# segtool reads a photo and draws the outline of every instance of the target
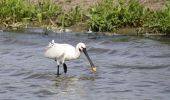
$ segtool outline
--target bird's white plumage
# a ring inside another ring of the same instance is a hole
[[[54,42],[54,40],[52,40],[51,44],[50,42],[46,49],[45,56],[46,57],[53,59],[55,59],[60,62],[63,63],[64,63],[65,60],[71,60],[79,58],[80,54],[79,48],[80,50],[82,46],[83,47],[84,47],[86,46],[82,43],[79,43],[76,47],[76,48],[71,45],[67,44],[59,44]]]
[[[54,59],[57,61],[58,67],[57,71],[57,75],[59,75],[59,65],[62,64],[63,64],[64,72],[65,74],[67,71],[67,67],[64,61],[69,60],[73,60],[79,58],[81,50],[83,53],[84,51],[84,53],[86,56],[91,65],[93,73],[94,72],[96,72],[96,68],[88,55],[86,49],[86,45],[83,43],[78,43],[76,47],[74,47],[71,45],[67,44],[63,44],[55,43],[54,40],[52,40],[47,47],[44,55],[49,58]]]

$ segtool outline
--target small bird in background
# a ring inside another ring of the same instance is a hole
[[[83,43],[78,43],[75,48],[74,46],[73,46],[69,44],[63,44],[55,43],[53,39],[51,43],[50,41],[49,44],[47,47],[44,55],[46,56],[44,57],[47,57],[51,59],[54,59],[57,63],[57,76],[61,75],[59,73],[59,66],[62,65],[63,65],[64,73],[67,73],[67,66],[65,62],[66,61],[77,59],[80,57],[80,53],[83,52],[87,58],[91,66],[91,68],[92,72],[96,72],[96,67],[93,63],[88,54],[86,49],[86,45]]]

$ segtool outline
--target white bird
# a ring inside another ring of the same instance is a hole
[[[47,47],[44,55],[46,56],[44,57],[47,57],[51,59],[55,59],[53,60],[57,61],[57,67],[58,67],[57,71],[57,75],[59,75],[59,67],[62,63],[63,65],[64,73],[67,73],[67,64],[66,66],[65,61],[67,61],[77,59],[80,57],[80,53],[83,52],[84,52],[84,53],[86,56],[88,60],[89,61],[92,68],[92,71],[95,72],[96,72],[96,68],[88,55],[87,51],[86,50],[86,45],[83,43],[78,43],[76,47],[74,47],[71,45],[67,44],[63,44],[55,43],[53,39],[51,43],[50,41],[49,44]]]

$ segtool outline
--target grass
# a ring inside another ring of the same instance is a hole
[[[77,23],[77,22],[81,22],[84,21],[84,16],[85,16],[82,9],[80,8],[82,7],[76,6],[77,7],[73,8],[67,12],[63,12],[59,17],[57,22],[59,23],[56,23],[60,26],[65,27],[71,26]]]
[[[168,5],[165,5],[164,9],[159,11],[153,11],[150,13],[148,18],[143,25],[144,28],[150,28],[148,29],[152,30],[152,32],[156,31],[157,32],[163,32],[169,34],[170,34],[170,3],[166,4]]]
[[[139,4],[138,0],[129,0],[129,2],[126,1],[128,0],[102,0],[98,3],[87,10],[83,10],[81,7],[77,6],[67,11],[63,10],[63,9],[60,5],[55,4],[53,0],[40,0],[39,2],[32,4],[32,2],[28,2],[27,0],[1,0],[0,3],[0,23],[2,23],[0,27],[10,28],[17,27],[24,27],[28,25],[35,26],[41,26],[64,27],[68,27],[74,25],[78,23],[86,23],[93,31],[100,32],[113,32],[119,29],[128,27],[131,28],[137,28],[141,30],[146,30],[149,32],[160,32],[170,34],[170,3],[168,2],[162,10],[155,11],[148,9]]]
[[[169,34],[170,32],[170,3],[168,2],[164,9],[163,9],[159,11],[155,11],[148,9],[139,4],[138,0],[130,0],[128,3],[127,0],[118,0],[117,2],[113,0],[103,0],[90,9],[89,22],[90,25],[92,30],[95,31],[106,32],[104,31],[113,32],[118,29],[128,27],[132,28],[137,28],[146,30],[146,29],[150,32],[161,32]]]
[[[61,12],[61,7],[52,4],[52,1],[45,1],[45,0],[40,2],[36,4],[34,4],[27,2],[24,0],[1,0],[0,3],[0,17],[1,21],[4,25],[9,25],[17,22],[21,22],[22,24],[27,23],[39,22],[40,23],[45,20],[55,17]],[[9,26],[5,26],[7,27]]]
[[[92,29],[96,31],[113,31],[119,28],[126,27],[140,27],[143,23],[143,13],[145,13],[145,11],[141,5],[135,0],[131,0],[128,4],[124,1],[126,0],[119,0],[115,5],[113,0],[103,0],[98,4],[92,8],[91,7],[90,14],[91,14],[89,22],[91,26]]]
[[[82,10],[78,6],[71,10],[67,12],[64,12],[60,6],[56,5],[55,5],[53,1],[41,0],[42,1],[35,4],[34,4],[27,2],[24,0],[1,0],[0,3],[0,16],[1,22],[5,27],[9,27],[9,26],[17,23],[21,23],[21,25],[24,25],[28,23],[32,23],[32,24],[36,23],[41,25],[44,24],[50,24],[56,26],[63,26],[63,27],[72,25],[79,21],[81,21],[83,17]]]

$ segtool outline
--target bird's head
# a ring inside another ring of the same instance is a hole
[[[80,52],[83,52],[83,49],[86,49],[86,45],[83,43],[79,43],[78,42],[77,47]]]
[[[86,49],[86,45],[83,43],[78,43],[77,45],[77,49],[81,52],[83,52],[87,58],[91,66],[92,70],[92,72],[96,72],[96,68],[93,63],[88,54]]]

